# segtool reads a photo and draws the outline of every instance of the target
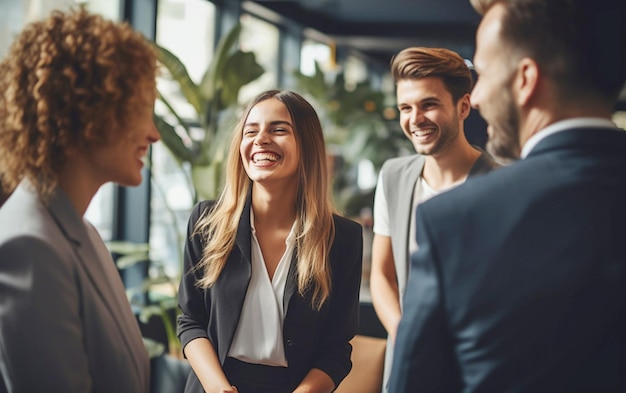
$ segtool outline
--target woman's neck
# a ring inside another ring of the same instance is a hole
[[[254,213],[256,227],[258,223],[263,223],[264,226],[268,226],[276,228],[291,228],[296,218],[296,203],[295,190],[284,190],[284,192],[270,192],[266,189],[257,185],[253,185],[252,196],[252,206]]]
[[[101,185],[82,168],[86,167],[79,162],[74,162],[70,159],[66,163],[59,175],[59,188],[63,190],[80,216],[84,215],[93,197],[96,193]]]

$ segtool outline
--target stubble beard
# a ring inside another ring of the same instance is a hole
[[[520,159],[521,148],[519,139],[520,117],[518,110],[513,103],[510,92],[507,92],[504,102],[505,106],[501,112],[501,114],[497,120],[490,124],[492,132],[486,145],[487,151],[498,161],[504,163],[509,163]]]
[[[458,117],[455,113],[453,120],[438,127],[439,133],[439,137],[431,147],[425,147],[414,143],[414,149],[419,154],[427,156],[435,156],[441,153],[457,139],[460,132],[460,128],[458,125]]]

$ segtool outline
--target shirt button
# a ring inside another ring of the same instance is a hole
[[[294,341],[290,339],[287,340],[287,344],[288,346],[292,346],[294,345]]]

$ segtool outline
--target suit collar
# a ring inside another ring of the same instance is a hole
[[[523,146],[520,156],[524,159],[531,152],[538,143],[547,137],[562,131],[580,128],[616,128],[616,125],[611,120],[603,118],[572,118],[559,121],[549,125],[530,137]]]
[[[252,192],[251,186],[250,189],[246,197],[246,201],[240,218],[239,223],[237,230],[236,241],[237,246],[245,260],[249,264],[251,264],[251,235],[250,216]]]
[[[61,189],[57,188],[53,193],[47,204],[44,204],[41,199],[28,181],[23,181],[16,191],[16,197],[31,201],[35,204],[41,204],[48,212],[57,225],[59,229],[68,240],[75,246],[79,246],[88,241],[87,235],[85,231],[85,223],[72,204],[68,196]]]
[[[92,242],[88,231],[92,230],[97,237],[95,228],[91,227],[78,215],[69,198],[61,189],[57,189],[48,204],[48,210],[62,232],[72,245],[80,265],[114,320],[120,331],[120,335],[125,342],[125,346],[135,360],[137,368],[136,372],[142,372],[141,360],[135,350],[129,324],[136,323],[134,319],[129,321],[129,305],[120,279],[111,256],[104,246],[100,247]],[[111,266],[105,266],[108,262]]]
[[[53,227],[48,229],[54,231],[58,230],[67,241],[76,257],[76,271],[81,271],[105,306],[108,313],[119,329],[119,334],[124,341],[126,349],[135,360],[136,372],[143,376],[143,360],[140,355],[142,348],[138,348],[129,329],[139,329],[130,310],[122,283],[110,255],[103,244],[95,244],[97,237],[97,231],[80,216],[63,190],[56,188],[48,202],[44,204],[39,196],[28,181],[23,181],[15,191],[13,197],[17,198],[27,215],[37,210],[41,214],[51,218]],[[89,234],[90,230],[96,239],[93,243]]]
[[[579,148],[587,150],[598,148],[605,151],[616,149],[622,150],[626,149],[626,131],[616,128],[602,128],[593,127],[589,128],[577,128],[564,130],[551,134],[540,140],[534,148],[528,153],[527,159],[535,156],[549,152],[556,149],[569,148]]]

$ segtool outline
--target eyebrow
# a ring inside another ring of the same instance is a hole
[[[434,96],[429,96],[419,100],[419,102],[420,104],[430,102],[442,102],[442,99],[438,97]],[[396,105],[399,107],[406,105],[411,105],[403,102],[400,102]]]
[[[272,121],[270,122],[270,126],[285,125],[289,126],[289,127],[293,128],[293,125],[287,121],[283,120],[278,120],[276,121]],[[256,122],[249,122],[251,123],[246,123],[245,122],[244,127],[254,126],[258,126],[260,124]]]

